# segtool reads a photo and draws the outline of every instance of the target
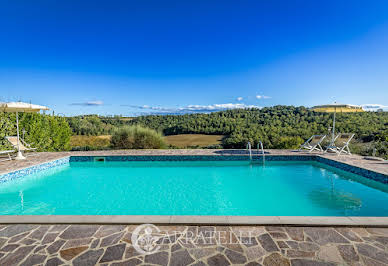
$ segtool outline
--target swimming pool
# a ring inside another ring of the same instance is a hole
[[[388,185],[311,160],[266,161],[264,165],[260,160],[252,164],[246,160],[215,160],[211,158],[195,160],[156,161],[144,160],[123,160],[99,161],[92,158],[79,158],[63,164],[0,183],[0,215],[217,215],[240,216],[388,216]]]

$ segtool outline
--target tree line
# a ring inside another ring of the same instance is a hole
[[[119,117],[100,117],[96,115],[73,117],[67,119],[75,135],[101,135],[112,134],[115,128],[127,125],[139,125],[157,130],[165,135],[188,134],[218,134],[225,135],[222,145],[223,148],[244,148],[248,140],[256,146],[259,141],[263,142],[265,148],[294,148],[314,134],[328,134],[333,122],[333,114],[316,112],[304,107],[284,106],[276,106],[259,109],[236,109],[204,114],[166,115],[150,115],[137,117],[130,120],[124,120]],[[356,142],[361,143],[375,143],[381,155],[388,152],[387,144],[388,132],[388,112],[364,112],[360,113],[341,113],[336,115],[336,132],[350,133],[356,133]]]
[[[69,140],[71,135],[87,135],[91,136],[106,135],[112,135],[115,130],[124,126],[137,125],[153,129],[166,135],[187,134],[216,134],[225,136],[222,143],[222,148],[244,148],[249,140],[254,146],[261,140],[266,148],[294,148],[314,134],[328,134],[333,121],[333,115],[329,113],[319,113],[304,107],[284,106],[275,106],[258,109],[236,109],[204,114],[164,115],[151,115],[136,117],[132,119],[124,119],[120,116],[110,117],[103,117],[95,115],[88,115],[72,117],[63,117],[40,114],[19,114],[21,129],[25,129],[27,142],[33,142],[41,151],[56,151],[69,149]],[[377,148],[377,155],[388,155],[388,112],[364,112],[360,113],[342,113],[336,115],[336,132],[356,133],[356,141],[359,145],[363,143],[374,144],[368,146],[369,152],[373,148]],[[0,148],[4,148],[7,144],[3,136],[16,135],[16,115],[11,113],[0,113]],[[366,153],[365,146],[354,146],[355,149],[360,149],[359,153]]]

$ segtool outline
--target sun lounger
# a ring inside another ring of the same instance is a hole
[[[299,150],[306,149],[310,151],[308,152],[312,152],[314,150],[323,151],[321,144],[324,139],[325,139],[326,135],[313,135],[303,144],[300,146]]]
[[[336,152],[339,156],[342,152],[343,153],[351,155],[350,148],[349,150],[349,145],[351,141],[355,135],[354,133],[340,133],[335,137],[334,142],[334,148],[332,147],[328,147],[325,151],[330,150]]]
[[[15,152],[15,150],[7,150],[3,151],[0,151],[0,162],[5,161],[12,160],[11,154]]]
[[[31,147],[31,145],[27,143],[21,138],[19,138],[19,145],[16,136],[8,136],[4,138],[17,150],[24,151],[24,152],[29,151],[36,151],[37,148],[35,148]]]

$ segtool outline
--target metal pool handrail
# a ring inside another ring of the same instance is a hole
[[[263,164],[265,161],[265,154],[262,141],[259,141],[257,145],[257,151],[259,155],[259,147],[261,150],[262,157],[263,159]]]
[[[248,149],[250,161],[252,161],[252,155],[251,144],[249,141],[246,146],[247,151]]]

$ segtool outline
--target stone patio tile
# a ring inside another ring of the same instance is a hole
[[[64,231],[59,237],[63,239],[70,239],[85,238],[93,236],[100,227],[99,225],[72,225]]]
[[[287,257],[294,258],[311,258],[315,257],[315,252],[307,251],[298,250],[288,249],[286,253],[287,255]]]
[[[88,246],[81,246],[77,247],[74,247],[66,249],[64,249],[60,251],[60,255],[63,259],[67,260],[67,261],[72,259],[77,256],[84,251],[88,249]]]
[[[299,243],[295,241],[286,241],[286,243],[291,249],[295,249],[295,250],[299,249]]]
[[[41,245],[37,246],[33,252],[35,253],[39,253],[38,252],[45,249],[47,245]]]
[[[59,249],[64,245],[65,241],[61,239],[60,240],[56,240],[56,241],[46,248],[47,251],[50,255],[55,253],[58,252]]]
[[[243,255],[241,253],[237,252],[227,249],[225,251],[226,258],[227,257],[232,264],[242,264],[246,262],[247,262],[247,258]]]
[[[341,254],[340,256],[338,249],[335,247],[337,246],[323,246],[318,253],[317,256],[319,259],[324,261],[337,263],[340,264],[344,264],[344,262],[342,259]]]
[[[0,238],[0,249],[1,249],[3,245],[7,242],[7,239],[5,238]]]
[[[359,261],[359,256],[352,245],[338,245],[337,248],[343,260],[349,263],[355,262]]]
[[[45,255],[33,254],[32,254],[19,266],[29,266],[43,263],[45,261],[46,257]]]
[[[58,233],[47,233],[44,237],[41,243],[44,244],[50,244],[50,243],[54,242],[54,241],[58,235]]]
[[[361,238],[357,236],[357,234],[353,232],[350,228],[346,228],[343,227],[339,228],[335,228],[336,231],[340,233],[340,234],[346,238],[351,241],[358,242],[362,242],[362,240]]]
[[[283,227],[277,226],[265,226],[265,229],[269,232],[282,232],[284,231]]]
[[[49,230],[50,226],[48,225],[41,225],[28,236],[29,238],[37,240],[42,240],[47,231]]]
[[[24,258],[28,256],[31,251],[36,247],[34,246],[25,246],[17,249],[11,253],[7,254],[7,255],[0,259],[0,265],[16,265],[20,263]]]
[[[217,255],[211,257],[207,259],[207,264],[210,266],[212,266],[231,265],[229,261],[227,260],[225,256],[221,254],[217,254]]]
[[[91,249],[93,249],[97,247],[99,243],[100,239],[97,239],[93,240],[93,241],[90,246]]]
[[[30,231],[38,227],[37,225],[29,225],[21,224],[18,224],[14,225],[8,225],[7,227],[0,231],[0,237],[7,237],[7,238],[20,234],[24,232]]]
[[[270,252],[279,251],[279,250],[276,244],[273,240],[269,234],[264,234],[259,236],[258,235],[258,240],[263,248],[267,251]]]
[[[180,250],[182,251],[178,251],[171,254],[170,262],[169,265],[176,266],[183,266],[188,265],[194,262],[194,259],[192,258],[187,250]]]
[[[49,232],[62,232],[70,226],[71,225],[53,225],[49,230]]]
[[[169,256],[168,252],[162,251],[163,252],[159,252],[151,254],[145,256],[144,262],[146,263],[150,263],[158,265],[166,265],[168,264]]]
[[[303,241],[304,239],[304,235],[303,228],[295,227],[286,227],[285,230],[291,239],[298,241]]]
[[[374,240],[383,245],[387,247],[388,247],[388,236],[374,236],[374,238],[373,236]]]
[[[359,243],[361,244],[356,244],[357,249],[359,254],[374,259],[374,260],[382,262],[388,264],[388,253],[386,252],[384,252],[377,248],[367,244]]]
[[[292,259],[291,261],[291,265],[294,266],[335,266],[335,263],[327,262],[323,262],[311,260],[303,259]]]
[[[261,266],[261,264],[257,262],[250,262],[246,264],[244,265],[246,266]]]
[[[280,232],[271,232],[269,233],[273,239],[281,239],[285,240],[289,238],[288,237],[286,233]]]
[[[46,266],[52,266],[63,265],[64,263],[63,261],[56,257],[49,259],[46,264]]]
[[[367,257],[361,256],[361,259],[363,263],[362,264],[362,265],[371,266],[385,266],[388,264],[382,263],[380,262]]]
[[[134,248],[135,247],[130,246],[128,248],[127,246],[125,253],[125,257],[126,259],[141,255],[141,254],[137,252]]]
[[[14,250],[20,246],[19,244],[11,244],[4,246],[0,251],[3,252],[10,252]]]
[[[352,230],[351,231],[355,233],[360,237],[365,237],[369,236],[369,235],[368,231],[364,228],[358,227],[354,227],[350,229]]]
[[[253,226],[255,227],[249,226],[232,226],[231,229],[237,237],[255,237],[263,234],[266,233],[265,227],[263,226]]]
[[[73,260],[73,265],[76,266],[94,266],[98,261],[104,252],[103,248],[98,250],[89,250],[79,256]]]
[[[92,238],[79,238],[81,239],[76,239],[68,240],[65,245],[64,245],[62,249],[67,249],[75,247],[84,246],[90,246],[88,245],[92,242]]]
[[[197,248],[193,249],[189,249],[189,253],[196,259],[200,259],[204,257],[207,257],[215,253],[216,253],[216,248]]]
[[[124,232],[120,232],[108,236],[102,239],[100,243],[100,247],[106,247],[108,246],[117,244],[120,240],[121,238],[124,234]]]
[[[111,235],[125,230],[126,228],[126,226],[124,225],[103,225],[97,232],[94,236],[98,238],[105,237],[109,235]]]
[[[345,239],[345,238],[332,228],[319,228],[307,227],[309,228],[304,228],[304,231],[312,240],[320,245],[325,245],[329,243],[338,243],[340,244],[349,243],[349,241]]]
[[[242,245],[243,245],[247,247],[255,246],[258,245],[258,242],[256,238],[254,237],[243,237],[239,238]]]
[[[117,260],[121,260],[123,256],[125,250],[126,244],[119,244],[117,245],[108,247],[105,252],[103,256],[100,261],[100,263],[109,262]]]
[[[388,228],[366,228],[366,232],[367,230],[370,234],[377,235],[383,235],[387,236],[388,234]]]
[[[182,249],[183,248],[181,244],[179,242],[174,244],[171,246],[171,252],[174,252]]]
[[[29,232],[25,232],[25,233],[20,234],[13,237],[7,242],[9,243],[13,243],[17,242],[21,240],[29,234]]]
[[[268,256],[264,258],[263,263],[263,265],[268,266],[290,266],[290,260],[284,257],[278,253],[273,253]]]
[[[298,242],[299,249],[305,251],[317,251],[321,248],[318,245],[312,242],[300,242],[299,244]]]
[[[20,241],[20,243],[24,245],[30,245],[37,242],[37,240],[29,239],[30,238],[26,238]]]
[[[204,262],[200,261],[198,262],[197,262],[191,265],[194,266],[206,266],[206,264]]]
[[[286,243],[287,242],[281,241],[277,241],[277,243],[278,247],[282,249],[286,248],[290,248],[289,247]]]
[[[258,246],[254,246],[246,249],[246,253],[248,260],[256,260],[260,258],[266,254],[266,252],[262,247]]]
[[[121,262],[116,263],[112,263],[111,266],[135,266],[140,264],[143,262],[139,259],[135,258]]]

